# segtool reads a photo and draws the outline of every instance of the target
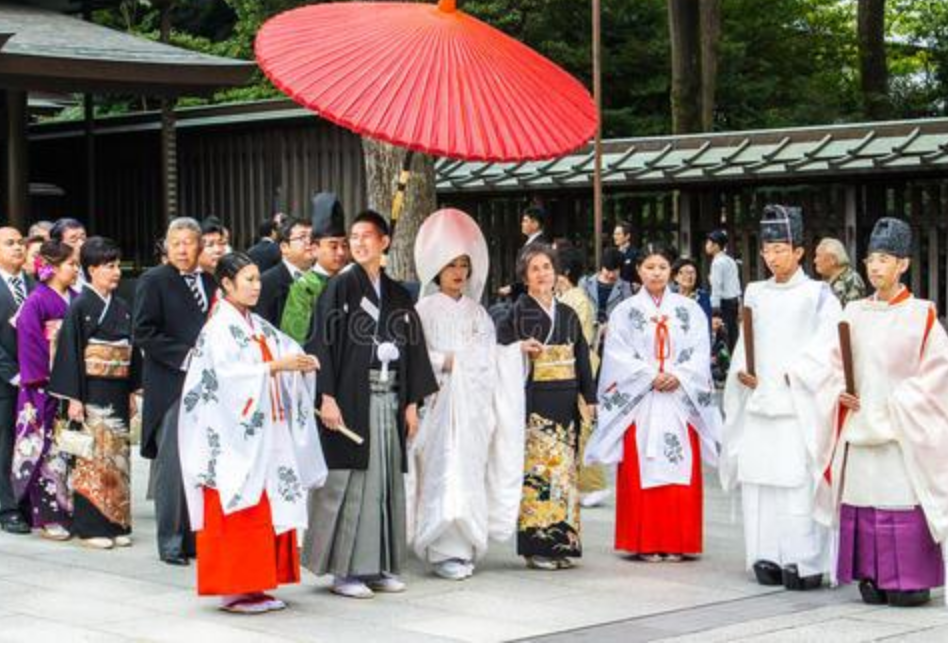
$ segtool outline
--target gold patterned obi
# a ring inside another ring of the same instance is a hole
[[[85,346],[84,359],[86,375],[94,378],[125,379],[129,378],[132,351],[132,347],[127,343],[109,343],[97,341],[91,341]]]
[[[561,345],[547,345],[539,355],[533,360],[532,377],[534,383],[539,383],[561,381],[571,381],[576,379],[576,373],[574,349],[572,344],[563,344]]]

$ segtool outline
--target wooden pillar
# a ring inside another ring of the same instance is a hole
[[[854,185],[850,185],[845,188],[844,205],[844,218],[843,241],[847,251],[853,263],[854,268],[858,268],[858,204],[857,187]]]
[[[29,185],[27,123],[27,92],[18,90],[5,90],[0,93],[0,111],[3,115],[2,136],[5,152],[3,163],[2,195],[3,205],[3,213],[0,217],[11,225],[22,230],[26,227],[29,214]]]
[[[602,99],[601,68],[601,13],[600,0],[593,0],[593,59],[594,95],[596,107],[597,128],[595,134],[594,193],[593,199],[594,227],[593,235],[595,268],[598,270],[601,266],[601,260],[603,241],[603,204],[602,181]]]
[[[86,170],[86,214],[83,220],[86,227],[90,231],[96,231],[95,223],[97,210],[96,199],[96,166],[95,143],[94,98],[92,94],[83,94],[84,117],[85,164]]]
[[[677,243],[679,250],[679,256],[694,259],[696,259],[693,248],[693,213],[691,195],[689,192],[677,192],[677,211],[679,230]]]
[[[172,99],[166,99],[162,101],[161,118],[161,166],[162,214],[165,226],[178,215],[178,172],[176,126]]]

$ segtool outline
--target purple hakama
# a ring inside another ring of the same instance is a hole
[[[55,524],[69,528],[72,506],[68,481],[68,458],[56,449],[53,438],[53,424],[60,401],[45,391],[50,375],[51,348],[68,307],[68,300],[44,284],[40,284],[24,303],[16,319],[20,376],[20,387],[17,404],[12,479],[15,497],[26,506],[33,529]],[[75,295],[69,291],[70,300]]]
[[[872,579],[881,590],[901,591],[929,589],[942,586],[946,580],[941,548],[933,539],[921,506],[908,510],[889,510],[866,507],[856,507],[843,504],[840,513],[840,540],[838,570],[839,583],[847,583],[857,580]]]

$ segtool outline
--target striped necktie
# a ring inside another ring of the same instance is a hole
[[[19,276],[11,276],[9,281],[15,300],[17,308],[25,301],[26,297],[25,287],[24,287],[22,278]]]
[[[207,306],[204,295],[199,286],[199,275],[195,273],[184,274],[184,278],[190,289],[190,290],[202,313],[206,312]]]

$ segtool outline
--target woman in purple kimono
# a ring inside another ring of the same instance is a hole
[[[17,499],[27,505],[32,527],[40,530],[42,537],[53,540],[66,540],[70,537],[71,499],[67,482],[69,461],[56,448],[53,438],[53,422],[60,402],[46,391],[58,333],[69,304],[76,294],[71,288],[79,273],[79,263],[73,247],[60,242],[49,241],[42,244],[36,264],[37,278],[41,282],[25,302],[15,318],[18,339],[19,385],[13,467],[13,485]]]

